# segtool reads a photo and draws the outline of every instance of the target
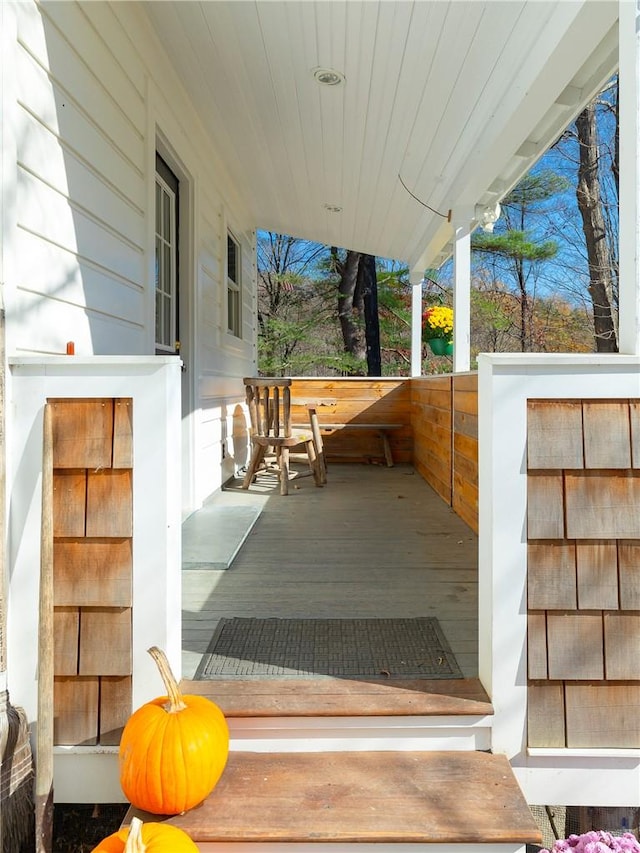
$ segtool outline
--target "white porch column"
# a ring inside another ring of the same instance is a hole
[[[471,263],[470,249],[471,235],[471,222],[474,216],[474,208],[469,206],[458,207],[452,210],[452,223],[454,231],[453,253],[454,273],[453,296],[454,324],[454,344],[453,367],[454,372],[465,372],[470,370],[470,297]]]
[[[411,377],[421,376],[422,372],[422,296],[423,274],[412,270],[410,277],[412,288],[411,315]]]
[[[619,0],[619,62],[620,156],[619,241],[620,266],[619,275],[619,353],[640,355],[640,137],[640,13],[636,3],[631,0]]]

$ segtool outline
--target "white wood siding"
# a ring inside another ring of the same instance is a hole
[[[187,368],[183,381],[184,462],[194,474],[184,482],[184,513],[194,509],[246,460],[233,458],[233,412],[243,396],[241,377],[255,370],[255,225],[244,208],[195,110],[143,13],[134,3],[3,3],[5,43],[2,60],[8,85],[4,87],[3,184],[4,209],[2,239],[8,355],[62,354],[70,340],[74,341],[76,355],[149,355],[154,353],[154,184],[156,139],[162,139],[162,151],[179,177],[189,208],[181,223],[181,353]],[[242,339],[226,333],[226,231],[229,226],[242,247]]]
[[[77,354],[144,353],[145,222],[144,209],[144,104],[139,93],[76,4],[55,4],[42,7],[22,3],[15,5],[17,24],[15,55],[19,131],[16,141],[15,278],[7,280],[7,306],[16,322],[11,322],[8,337],[12,353],[62,353],[68,340],[75,340]]]

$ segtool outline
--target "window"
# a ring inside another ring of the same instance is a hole
[[[178,309],[178,179],[160,156],[156,154],[155,221],[155,330],[156,352],[162,354],[174,354],[179,350]]]
[[[237,337],[241,337],[241,253],[239,244],[232,235],[228,233],[227,242],[227,328],[229,333]]]

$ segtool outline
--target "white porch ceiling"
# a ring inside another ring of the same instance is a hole
[[[498,201],[541,155],[617,67],[617,0],[333,0],[215,0],[208,2],[146,0],[141,4],[167,51],[254,218],[256,227],[404,261],[418,271],[437,263],[453,234],[450,223],[415,200],[402,186],[399,175],[414,195],[445,216],[452,209]],[[311,70],[327,66],[346,75],[343,86],[321,87]]]

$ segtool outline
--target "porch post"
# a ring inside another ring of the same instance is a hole
[[[422,375],[422,287],[424,278],[423,274],[412,270],[410,276],[412,287],[411,316],[411,377],[417,377]]]
[[[453,368],[454,372],[465,372],[470,370],[470,297],[471,263],[470,249],[471,235],[471,224],[474,214],[474,207],[461,206],[452,210],[452,223],[454,232],[453,251],[454,278],[453,291],[454,329],[454,343]]]
[[[628,0],[619,0],[619,82],[620,142],[619,254],[619,353],[640,355],[640,136],[640,12],[636,3]]]

